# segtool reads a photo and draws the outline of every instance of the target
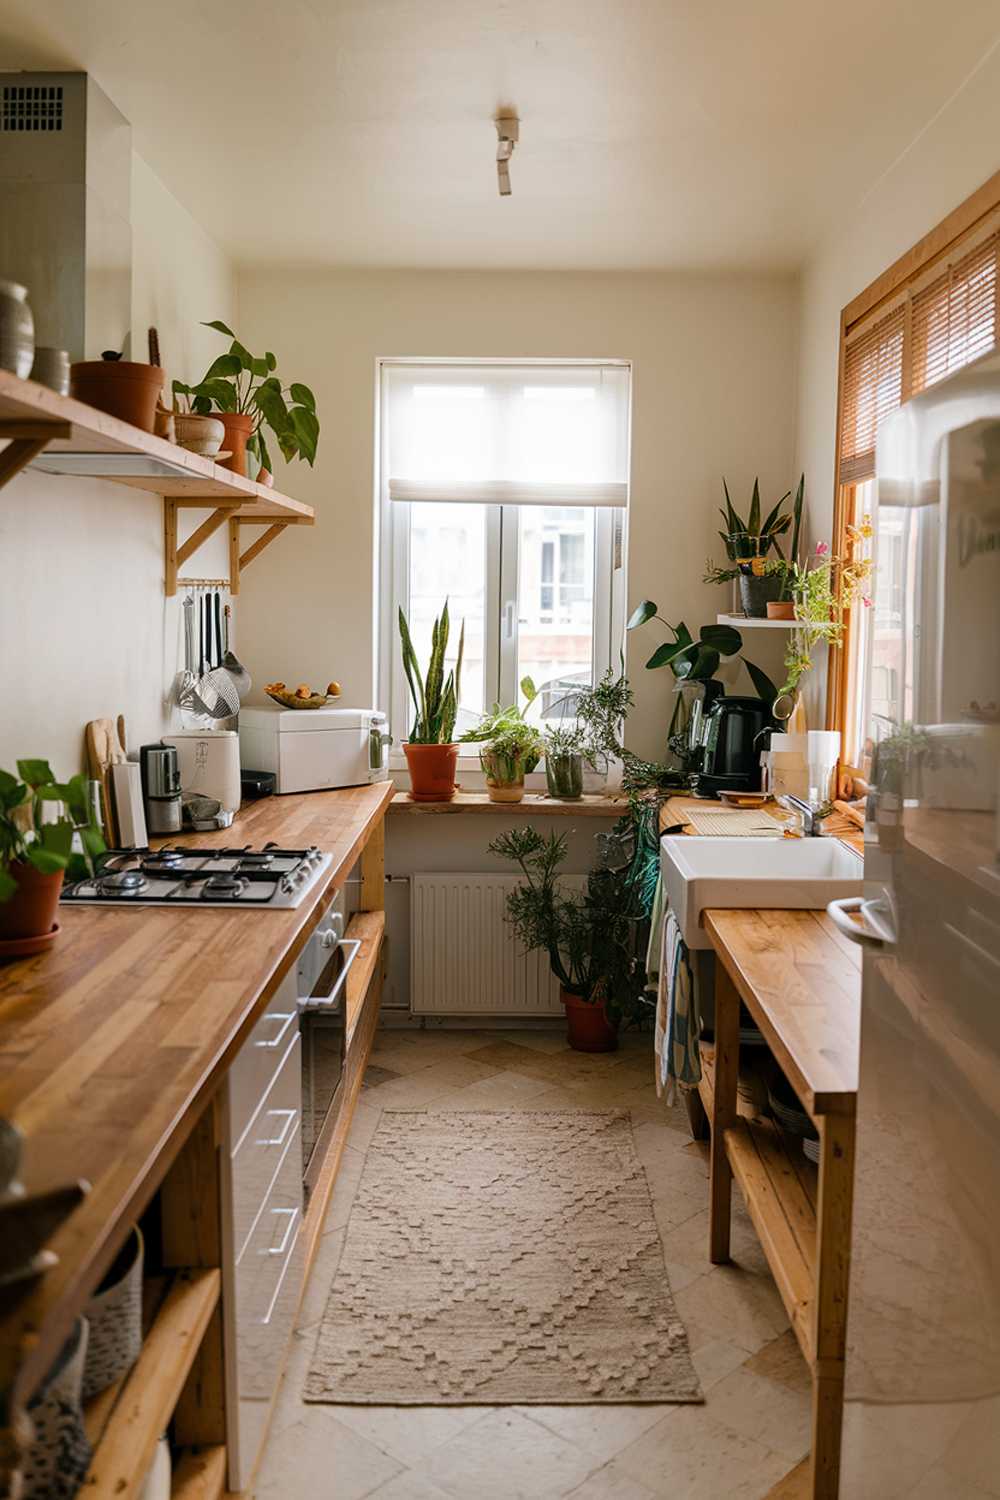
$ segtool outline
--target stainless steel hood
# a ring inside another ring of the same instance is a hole
[[[26,284],[35,320],[37,345],[68,348],[72,359],[98,358],[104,349],[124,349],[131,321],[132,244],[131,225],[131,126],[87,73],[0,73],[0,276]]]

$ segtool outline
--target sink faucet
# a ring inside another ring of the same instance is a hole
[[[800,815],[802,827],[802,835],[808,837],[820,836],[822,819],[827,810],[825,804],[805,800],[790,794],[785,794],[776,798],[781,806]]]

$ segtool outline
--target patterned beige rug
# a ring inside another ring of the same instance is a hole
[[[635,1151],[628,1112],[385,1112],[372,1140],[307,1381],[305,1399],[314,1402],[429,1405],[690,1402],[703,1400],[670,1289],[644,1171]]]

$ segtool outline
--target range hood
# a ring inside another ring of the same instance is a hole
[[[71,359],[99,358],[104,349],[124,350],[131,323],[132,265],[131,204],[131,126],[89,75],[82,73],[0,72],[0,276],[25,284],[35,320],[36,345],[68,349]]]

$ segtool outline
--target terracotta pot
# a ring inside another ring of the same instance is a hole
[[[247,443],[253,431],[254,417],[248,414],[219,412],[211,414],[221,421],[225,429],[225,437],[221,446],[223,450],[228,450],[231,456],[219,465],[246,478],[247,472]]]
[[[515,783],[498,783],[487,777],[487,789],[489,800],[496,803],[505,804],[519,803],[523,799],[525,790],[523,779]]]
[[[411,798],[417,802],[435,802],[452,800],[455,793],[455,776],[458,753],[457,744],[413,744],[406,742],[403,747],[411,779]]]
[[[18,887],[11,900],[0,903],[0,940],[29,939],[48,935],[55,926],[58,903],[64,877],[61,871],[55,874],[42,874],[29,863],[14,862],[8,868]]]
[[[164,371],[160,366],[117,360],[98,360],[74,363],[71,367],[71,396],[81,401],[150,433],[154,432],[156,411],[164,380]]]
[[[793,600],[780,600],[778,601],[768,601],[767,606],[767,618],[779,620],[795,620],[794,610],[795,606]]]
[[[574,1049],[585,1052],[608,1052],[618,1049],[617,1024],[608,1019],[604,1003],[600,1001],[588,1002],[562,988],[561,998],[566,1010],[569,1046]]]
[[[270,470],[265,467],[261,467],[257,475],[256,482],[264,487],[271,488],[274,484],[274,477]]]

